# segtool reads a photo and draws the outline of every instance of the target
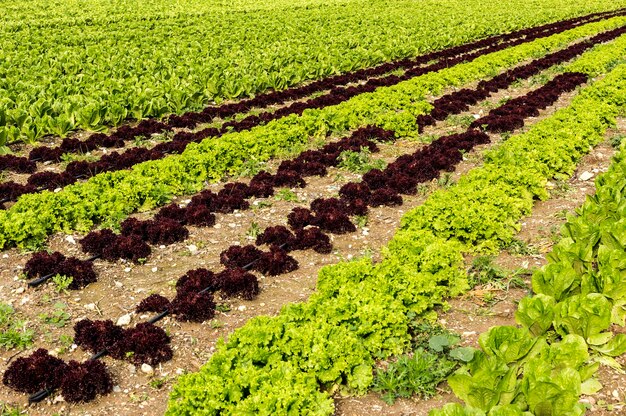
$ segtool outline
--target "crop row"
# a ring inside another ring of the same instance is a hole
[[[436,71],[449,66],[474,59],[479,56],[566,30],[581,23],[577,20],[550,25],[546,27],[525,30],[515,36],[511,35],[498,37],[416,58],[414,67],[400,76],[393,74],[370,80],[362,85],[346,87],[335,87],[327,94],[310,99],[305,102],[297,102],[276,111],[270,111],[247,117],[242,120],[225,123],[221,129],[207,128],[195,133],[180,132],[175,135],[172,141],[159,144],[152,149],[132,148],[121,153],[115,152],[106,155],[94,162],[78,161],[70,162],[63,173],[43,172],[35,173],[28,177],[25,185],[9,182],[0,184],[0,203],[16,199],[22,195],[46,189],[53,190],[93,176],[103,172],[110,172],[129,168],[136,164],[150,160],[161,159],[172,153],[181,153],[191,142],[198,142],[208,137],[218,137],[230,131],[242,131],[293,114],[301,115],[305,109],[319,109],[338,104],[360,94],[374,91],[377,87],[393,85],[413,77]],[[10,155],[0,157],[0,164],[4,163],[19,170],[31,170],[36,167],[32,160],[51,161],[59,161],[63,153],[70,151],[87,151],[95,149],[101,144],[120,146],[137,135],[148,135],[166,130],[171,130],[172,126],[147,119],[134,128],[126,126],[120,129],[112,135],[95,134],[85,141],[74,139],[65,139],[59,147],[51,148],[41,146],[32,150],[28,160]],[[618,36],[624,29],[617,29],[607,33],[598,35],[578,46],[568,48],[569,54],[565,52],[543,61],[543,66],[559,59],[566,60],[593,46],[594,42],[603,42]],[[246,103],[229,105],[219,110],[209,109],[205,116],[209,122],[215,111],[228,112],[247,109]],[[428,62],[435,59],[440,61],[424,67],[415,67],[419,64]],[[389,64],[402,68],[410,65]],[[591,20],[601,20],[606,17],[600,17]],[[537,71],[542,65],[532,68]]]
[[[129,118],[139,119],[199,109],[210,101],[249,96],[268,89],[280,90],[305,81],[464,43],[470,40],[592,12],[607,10],[605,1],[595,0],[579,5],[563,0],[551,0],[528,9],[521,0],[505,8],[497,1],[465,1],[453,0],[421,7],[416,14],[414,2],[381,0],[322,1],[266,2],[262,7],[246,2],[233,13],[230,5],[207,5],[196,0],[188,10],[173,13],[154,13],[153,3],[163,9],[160,1],[149,4],[137,3],[116,17],[106,16],[107,8],[120,9],[122,2],[118,0],[105,4],[90,0],[81,7],[66,5],[78,17],[53,23],[39,13],[10,13],[18,16],[1,27],[4,55],[0,80],[0,145],[20,139],[33,141],[47,134],[64,135],[75,129],[99,129],[107,125],[117,125]],[[623,0],[615,0],[613,8],[626,6]],[[20,10],[12,0],[4,8]],[[45,1],[37,0],[40,9],[49,9]],[[142,18],[135,18],[137,11],[142,11]],[[437,19],[425,19],[426,14]]]
[[[364,93],[341,104],[318,110],[307,110],[300,116],[291,115],[245,132],[225,134],[219,141],[209,140],[189,145],[181,155],[174,155],[162,160],[141,163],[128,171],[108,172],[95,176],[84,183],[71,185],[58,192],[44,192],[34,195],[25,195],[8,210],[0,212],[0,247],[13,245],[26,246],[40,244],[51,232],[77,230],[86,231],[96,222],[102,222],[105,226],[118,223],[135,210],[152,208],[166,203],[172,195],[198,192],[206,180],[216,180],[227,174],[237,174],[245,167],[244,160],[255,159],[261,161],[306,144],[313,137],[318,137],[330,131],[342,131],[370,124],[393,130],[400,135],[417,130],[416,117],[429,111],[431,107],[423,97],[427,94],[437,95],[445,88],[459,85],[493,75],[499,71],[532,57],[541,56],[558,49],[581,37],[593,35],[622,26],[626,19],[620,17],[594,23],[476,58],[472,61],[404,81],[392,87],[382,87],[371,93]]]
[[[544,70],[572,59],[600,43],[611,41],[626,32],[626,28],[618,28],[595,36],[591,38],[540,58],[536,59],[529,63],[506,71],[488,80],[481,80],[475,90],[463,89],[449,93],[437,99],[432,102],[433,108],[429,113],[416,117],[420,134],[426,126],[433,125],[439,120],[443,120],[450,115],[457,114],[466,110],[472,105],[500,90],[505,89],[514,83],[531,77]],[[484,124],[484,119],[472,122],[475,127]]]
[[[159,317],[171,312],[179,319],[201,322],[212,317],[215,306],[212,293],[220,289],[225,296],[239,295],[249,299],[258,294],[258,283],[255,276],[245,271],[250,268],[272,275],[288,272],[297,267],[297,262],[286,254],[288,250],[303,248],[303,237],[311,239],[309,248],[320,249],[320,242],[325,253],[330,240],[318,238],[319,228],[303,228],[312,225],[336,233],[356,231],[347,215],[367,213],[367,206],[386,204],[397,205],[402,203],[402,198],[396,193],[415,194],[417,183],[428,181],[438,176],[440,170],[449,170],[462,160],[460,150],[469,151],[475,146],[490,141],[486,134],[470,129],[466,133],[443,137],[411,155],[404,156],[384,170],[365,175],[363,182],[348,183],[339,190],[340,198],[318,199],[311,203],[311,210],[295,208],[289,216],[289,223],[296,232],[296,236],[282,226],[270,227],[258,237],[257,244],[271,244],[269,256],[252,246],[233,246],[221,253],[220,260],[228,269],[217,275],[206,269],[191,270],[176,283],[177,295],[172,302],[159,295],[151,295],[137,306],[137,312],[157,312]],[[116,358],[124,358],[130,350],[134,361],[155,364],[171,358],[171,351],[167,345],[169,338],[161,337],[160,343],[153,339],[150,352],[127,349],[123,341],[131,336],[110,321],[98,321],[82,320],[75,325],[75,342],[98,356],[105,350]],[[59,387],[72,399],[78,395],[65,391],[62,380],[52,379],[47,375],[48,362],[55,360],[43,350],[38,350],[35,354],[13,364],[6,372],[4,378],[6,384],[18,390],[33,393],[38,389],[44,390],[34,396],[38,400],[47,392]],[[580,83],[586,79],[575,74],[564,74],[532,93],[550,92],[557,94],[572,89],[567,79]],[[25,270],[30,273],[34,267],[45,270],[59,262],[59,254],[38,253],[28,262]],[[99,368],[94,370],[93,380],[100,384],[107,373]],[[34,373],[34,377],[22,377],[25,368]],[[90,243],[101,234],[94,234],[85,238]],[[392,139],[394,133],[388,132],[382,135]],[[82,402],[94,397],[81,396]],[[373,130],[378,137],[384,132]],[[94,388],[89,391],[109,392]],[[358,131],[354,138],[364,136]],[[152,319],[147,325],[153,324],[158,319]]]
[[[458,152],[457,155],[458,157]],[[79,338],[81,337],[76,337]],[[93,332],[92,330],[91,332]],[[81,400],[83,400],[82,398]],[[558,84],[558,83],[557,82],[557,84]],[[444,141],[445,141],[445,140],[444,139]],[[70,395],[70,397],[71,397],[71,396]]]
[[[445,59],[510,40],[530,36],[556,28],[566,30],[581,24],[604,19],[624,13],[620,11],[587,16],[566,21],[518,31],[509,34],[494,36],[478,41],[434,52],[412,59],[408,58],[401,60],[326,78],[297,87],[259,94],[250,99],[246,99],[233,103],[227,103],[217,106],[209,106],[198,112],[188,112],[180,116],[173,115],[169,117],[166,123],[154,123],[144,122],[135,127],[126,126],[111,135],[114,140],[106,139],[101,135],[97,135],[83,143],[75,139],[64,139],[59,150],[66,152],[87,151],[100,147],[109,147],[119,145],[121,141],[126,141],[138,136],[143,136],[166,131],[171,127],[186,128],[193,128],[199,123],[210,123],[216,118],[225,119],[239,114],[243,114],[253,109],[264,109],[271,105],[281,105],[289,101],[301,99],[316,93],[353,83],[366,81],[370,78],[382,76],[394,71],[412,68],[434,60]],[[59,153],[48,150],[47,154],[42,154],[42,150],[38,149],[29,156],[29,160],[58,160]]]
[[[607,172],[596,180],[596,194],[588,199],[577,211],[578,215],[570,218],[562,228],[562,238],[548,256],[548,263],[534,274],[532,280],[533,295],[521,299],[516,314],[516,320],[521,327],[497,326],[480,335],[479,342],[481,349],[467,365],[449,378],[449,383],[455,394],[467,405],[451,404],[429,414],[432,416],[470,416],[523,415],[525,410],[535,414],[583,414],[585,409],[579,398],[581,394],[591,395],[603,388],[596,376],[600,363],[618,365],[613,358],[626,353],[626,335],[612,333],[611,325],[624,326],[626,296],[623,273],[626,256],[623,232],[626,221],[626,204],[623,196],[626,188],[626,147],[622,147]]]
[[[358,150],[362,147],[368,147],[370,151],[378,151],[371,138],[387,141],[393,140],[393,133],[374,128],[357,130],[352,136],[326,146],[319,151],[307,151],[291,161],[282,162],[275,176],[262,171],[252,178],[249,185],[237,182],[226,184],[218,194],[206,190],[194,197],[188,207],[182,208],[175,204],[168,205],[157,213],[154,220],[126,219],[121,225],[121,234],[115,234],[109,228],[90,233],[80,242],[83,250],[95,256],[88,261],[65,257],[60,253],[37,253],[26,263],[25,274],[40,283],[58,273],[72,278],[71,289],[79,289],[96,280],[91,261],[97,258],[113,261],[122,258],[133,261],[147,258],[151,252],[149,244],[169,244],[183,240],[189,235],[185,225],[214,226],[216,212],[225,213],[248,208],[247,198],[271,196],[276,186],[305,186],[303,176],[325,175],[327,167],[337,165],[340,153],[346,150]],[[415,194],[418,183],[436,178],[439,170],[449,168],[446,164],[451,156],[449,150],[437,155],[421,151],[398,160],[383,171],[376,169],[367,173],[361,186],[344,187],[340,191],[341,199],[332,210],[311,208],[319,213],[317,218],[310,210],[297,209],[290,215],[289,222],[295,228],[313,225],[334,233],[355,231],[347,215],[365,215],[368,206],[402,204],[402,198],[397,194]],[[552,104],[561,94],[586,81],[586,75],[569,73],[558,77],[543,87],[491,111],[489,116],[476,120],[472,126],[501,131],[511,131],[522,126],[526,117],[538,115],[538,111]],[[463,97],[474,96],[484,91],[491,91],[500,86],[502,79],[524,79],[517,70],[514,76],[507,76],[508,72],[481,84],[476,91],[464,90]],[[522,73],[528,77],[538,72],[546,58],[541,58],[537,64],[530,63]],[[436,141],[442,143],[467,140],[457,136]],[[559,56],[571,57],[567,52]],[[558,63],[553,58],[547,62]]]
[[[405,215],[401,228],[385,251],[383,262],[375,264],[365,259],[324,268],[318,278],[318,291],[306,303],[287,305],[276,318],[259,317],[252,320],[219,345],[218,350],[199,372],[181,377],[171,396],[168,414],[186,415],[200,410],[208,414],[231,413],[303,413],[332,414],[332,401],[324,391],[333,390],[333,386],[340,385],[344,391],[362,393],[371,383],[374,360],[402,353],[408,342],[408,324],[411,316],[425,314],[447,297],[458,294],[467,288],[462,253],[470,251],[490,251],[511,240],[522,216],[528,214],[536,197],[546,197],[545,183],[556,174],[571,174],[580,157],[603,138],[604,133],[626,102],[625,66],[620,66],[603,79],[584,89],[569,107],[532,127],[528,132],[510,138],[497,148],[487,153],[485,165],[472,171],[448,190],[435,192],[422,206]]]
[[[121,223],[121,234],[115,234],[112,229],[107,228],[89,233],[79,242],[84,251],[94,256],[86,261],[71,257],[67,258],[60,253],[49,254],[45,251],[34,254],[25,266],[25,274],[40,283],[57,274],[73,277],[70,289],[79,289],[96,280],[92,261],[98,258],[110,261],[122,259],[138,262],[140,258],[146,260],[151,253],[151,247],[147,244],[158,245],[171,244],[186,239],[189,233],[186,225],[210,227],[216,223],[216,213],[230,213],[236,210],[247,210],[250,206],[248,199],[255,197],[268,197],[274,194],[275,188],[282,187],[305,187],[304,176],[326,176],[328,167],[335,166],[339,163],[341,153],[345,151],[359,151],[364,147],[373,152],[379,151],[375,141],[386,142],[395,140],[393,133],[375,127],[360,129],[336,142],[329,143],[319,150],[302,152],[297,158],[283,161],[274,175],[264,171],[260,172],[252,178],[248,185],[241,182],[229,182],[217,193],[206,190],[192,197],[190,203],[183,208],[174,203],[161,208],[151,220],[127,219]],[[324,229],[333,228],[321,221],[318,225]]]

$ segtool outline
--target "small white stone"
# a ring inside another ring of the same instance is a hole
[[[68,234],[65,238],[66,241],[71,244],[76,244],[76,242],[73,236],[69,235]]]
[[[590,396],[583,398],[579,401],[582,403],[587,403],[593,406],[594,405],[596,404],[596,400],[594,397]]]
[[[29,300],[30,300],[28,296],[27,296],[23,298],[20,303],[22,305],[26,304]]]
[[[478,114],[473,114],[473,118],[475,119],[479,119],[480,117],[480,115]]]
[[[582,173],[581,173],[578,178],[581,181],[586,181],[592,178],[593,178],[594,174],[590,172],[586,171]]]
[[[141,366],[141,371],[147,374],[153,374],[154,372],[154,371],[153,367],[148,364],[144,363]]]
[[[176,372],[177,375],[181,375],[184,374],[185,370],[181,368],[177,368],[175,372]]]
[[[194,244],[192,244],[188,246],[187,247],[192,255],[194,255],[198,253],[198,249],[196,245]]]
[[[6,258],[4,259],[9,258],[9,255],[7,254],[3,254],[3,258]]]
[[[60,192],[62,189],[63,188],[55,188],[53,192],[56,193]]]
[[[122,391],[119,385],[117,385],[113,387],[113,392],[116,393],[120,393]]]
[[[134,365],[133,364],[129,364],[127,368],[128,368],[128,370],[131,374],[135,374],[136,373],[136,369]]]
[[[126,267],[125,266],[124,271],[128,273],[129,272],[132,270],[131,267]]]
[[[114,282],[115,286],[115,287],[120,288],[124,287],[123,286],[123,284],[121,282],[117,281]]]
[[[236,223],[230,223],[227,225],[231,228],[233,228],[237,227],[237,224]]]
[[[159,247],[160,249],[164,249],[167,247],[164,245],[160,245]]]
[[[612,391],[612,396],[616,399],[620,399],[619,391],[616,389]]]
[[[65,401],[62,395],[58,395],[53,399],[53,403],[58,403],[63,402]]]
[[[158,271],[158,267],[154,266],[156,267],[154,267],[150,270],[152,270],[152,272],[157,272]]]
[[[217,223],[219,224],[215,224],[214,227],[216,229],[220,229],[222,228],[221,224]]]
[[[240,305],[237,309],[240,311],[242,311],[242,312],[246,310],[248,308],[244,305]]]
[[[259,305],[262,307],[266,306],[265,305],[265,303],[260,303]]]
[[[126,326],[130,324],[131,320],[131,314],[126,314],[122,316],[117,320],[117,325],[120,326]]]
[[[84,305],[84,308],[88,310],[94,311],[96,310],[96,306],[95,303],[91,303]]]
[[[69,347],[69,351],[71,352],[75,351],[78,347],[77,344],[73,344]]]
[[[24,292],[26,290],[22,287],[18,288],[15,291],[16,294],[20,294]]]
[[[463,332],[462,335],[464,337],[473,336],[471,335],[476,335],[476,332],[474,331],[469,331],[467,332]]]

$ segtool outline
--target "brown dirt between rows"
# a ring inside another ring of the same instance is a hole
[[[245,244],[250,242],[245,234],[253,220],[262,228],[285,222],[286,215],[295,204],[271,199],[272,206],[221,216],[215,228],[190,228],[190,236],[185,242],[161,248],[155,247],[152,255],[144,265],[97,262],[98,282],[79,292],[59,295],[49,286],[36,290],[27,289],[18,276],[21,268],[29,256],[16,250],[5,251],[0,259],[0,299],[14,305],[22,317],[27,318],[36,330],[35,347],[59,349],[59,335],[72,335],[72,323],[84,318],[116,320],[120,316],[133,310],[138,301],[150,293],[173,294],[172,282],[190,268],[205,267],[217,269],[219,253],[230,244]],[[276,314],[284,303],[304,300],[314,291],[316,274],[321,266],[372,252],[375,257],[379,249],[392,237],[403,213],[422,202],[424,197],[406,197],[402,207],[372,209],[368,226],[354,234],[334,237],[335,250],[333,254],[324,256],[309,251],[293,253],[301,267],[296,272],[272,278],[261,278],[262,293],[253,301],[226,300],[233,310],[218,314],[215,320],[201,325],[177,322],[168,318],[161,324],[173,337],[174,359],[157,367],[153,377],[147,376],[130,364],[108,358],[104,359],[114,375],[120,391],[85,405],[76,406],[61,402],[54,404],[50,401],[28,408],[29,415],[74,414],[89,415],[130,414],[134,415],[163,413],[169,389],[178,373],[196,370],[210,357],[217,339],[228,334],[254,316]],[[371,394],[364,397],[337,400],[338,414],[395,414],[422,414],[393,412],[413,401],[401,401],[390,408]],[[355,179],[357,175],[335,171],[324,178],[307,178],[308,187],[295,191],[301,200],[310,201],[316,197],[334,195],[343,183]],[[55,301],[65,302],[72,322],[60,329],[43,324],[37,316],[43,312],[50,312]],[[382,156],[388,159],[417,148],[418,143],[400,140],[395,146],[382,146]],[[81,255],[78,247],[63,235],[56,235],[50,241],[50,248],[69,254]],[[1,386],[0,402],[25,405],[25,397]],[[480,157],[469,155],[468,160],[460,165],[454,177],[479,163]],[[449,395],[443,395],[436,400],[414,402],[420,408],[441,404],[450,399]],[[88,354],[79,349],[60,355],[65,359],[86,359]],[[165,378],[168,382],[162,389],[154,389],[148,385],[151,378]],[[0,353],[0,371],[4,370],[15,351]],[[134,316],[131,325],[143,320],[147,316]],[[190,244],[196,244],[197,253],[191,254]],[[515,95],[522,94],[525,87],[514,90]],[[558,106],[568,102],[566,97]],[[503,97],[492,97],[496,102]]]

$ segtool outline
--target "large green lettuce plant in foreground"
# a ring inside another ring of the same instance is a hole
[[[448,404],[442,409],[431,412],[430,416],[515,416],[530,415],[547,416],[584,414],[586,408],[579,401],[580,394],[593,394],[602,387],[594,375],[601,363],[620,368],[614,358],[626,352],[626,334],[614,334],[610,329],[611,325],[625,326],[626,313],[626,145],[623,145],[607,173],[596,179],[597,190],[562,228],[562,238],[548,256],[548,264],[534,274],[532,279],[533,295],[521,299],[515,318],[522,327],[498,326],[481,335],[479,341],[481,349],[467,366],[449,378],[449,383],[456,395],[466,403],[466,407],[456,404]]]

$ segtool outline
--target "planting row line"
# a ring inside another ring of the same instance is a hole
[[[172,244],[186,239],[189,234],[186,225],[209,227],[216,223],[216,213],[230,213],[236,210],[245,210],[251,207],[247,199],[254,197],[268,197],[274,194],[275,187],[305,187],[305,176],[326,176],[328,167],[338,165],[342,153],[348,151],[359,151],[366,147],[371,153],[379,150],[375,141],[388,142],[395,140],[393,133],[376,127],[358,129],[352,134],[336,142],[330,143],[315,151],[305,151],[295,158],[281,163],[275,175],[263,171],[254,176],[248,184],[237,182],[228,183],[217,193],[206,190],[193,197],[187,206],[182,207],[174,203],[159,209],[154,219],[148,220],[127,219],[121,223],[121,234],[116,234],[108,228],[89,233],[79,242],[82,249],[93,256],[88,260],[82,260],[72,257],[67,258],[60,253],[48,254],[46,251],[35,253],[26,265],[25,272],[28,277],[37,279],[30,286],[37,285],[58,274],[73,278],[70,289],[79,289],[96,280],[96,275],[93,269],[93,260],[99,258],[110,261],[121,259],[137,262],[141,259],[145,260],[152,252],[148,244],[159,245]],[[325,229],[332,229],[331,225],[322,221],[318,225]]]
[[[384,259],[376,265],[365,259],[325,268],[320,272],[317,292],[306,303],[287,305],[276,318],[262,317],[253,319],[222,342],[208,363],[197,373],[182,376],[172,392],[167,415],[193,414],[200,411],[210,414],[268,413],[281,414],[290,412],[332,414],[334,405],[326,392],[340,385],[345,392],[362,393],[371,385],[374,360],[403,353],[409,342],[409,323],[414,317],[428,313],[447,297],[456,295],[467,289],[467,278],[463,265],[463,253],[496,249],[511,241],[521,218],[530,212],[535,197],[547,197],[545,183],[556,174],[571,174],[579,158],[603,138],[604,133],[626,102],[626,67],[620,66],[602,80],[583,90],[570,106],[534,126],[526,133],[514,136],[487,154],[485,165],[472,171],[448,190],[435,192],[422,206],[405,215],[401,229],[384,252]]]
[[[431,126],[453,114],[458,114],[469,109],[469,105],[475,104],[500,90],[508,88],[514,83],[532,77],[542,71],[570,60],[599,44],[612,41],[626,32],[626,28],[619,28],[592,37],[582,42],[570,46],[562,50],[552,53],[521,66],[506,71],[488,80],[481,80],[475,89],[462,89],[445,95],[432,102],[433,108],[429,113],[417,117],[418,128],[421,134],[426,126]],[[473,122],[472,126],[477,127],[483,124],[489,124],[489,118],[484,117]],[[520,114],[521,119],[525,117]]]
[[[563,236],[548,256],[548,263],[542,269],[535,272],[532,279],[533,295],[521,299],[516,314],[516,320],[522,327],[496,326],[479,336],[480,349],[466,366],[450,377],[448,381],[454,392],[467,405],[449,404],[440,410],[432,411],[430,416],[491,416],[502,415],[521,416],[526,411],[536,415],[550,409],[550,414],[584,414],[585,408],[579,400],[581,394],[592,395],[603,387],[595,376],[601,362],[616,365],[614,358],[626,353],[626,334],[615,334],[610,330],[612,325],[624,326],[626,296],[623,273],[626,262],[626,245],[623,238],[626,221],[626,202],[623,196],[626,189],[626,146],[621,151],[616,155],[608,172],[596,180],[596,194],[588,199],[577,211],[578,216],[570,218],[562,228]]]
[[[74,129],[99,130],[108,125],[118,125],[128,118],[139,119],[198,109],[209,102],[250,96],[268,89],[280,90],[306,81],[440,48],[464,43],[469,40],[584,14],[625,6],[625,0],[615,0],[610,8],[601,0],[591,0],[582,5],[560,0],[551,0],[531,10],[521,7],[504,8],[495,0],[463,2],[454,0],[422,7],[418,14],[412,1],[391,2],[387,0],[339,2],[335,0],[266,3],[262,7],[252,1],[237,7],[203,3],[196,0],[184,10],[155,13],[153,9],[162,7],[160,3],[138,6],[133,11],[125,10],[119,1],[103,4],[92,0],[78,11],[74,5],[65,5],[73,19],[69,24],[64,16],[51,22],[39,12],[47,3],[37,0],[34,13],[13,0],[5,7],[20,18],[6,20],[0,33],[5,42],[6,59],[0,65],[2,95],[0,117],[0,146],[22,139],[32,142],[48,134],[65,135]],[[117,15],[112,17],[107,11],[115,8]],[[311,22],[315,22],[316,32],[311,34]],[[19,30],[19,41],[11,34]],[[137,15],[139,9],[141,18],[123,17]],[[125,54],[115,54],[114,50],[124,50]],[[99,17],[91,18],[94,9]],[[425,15],[438,17],[424,20]],[[445,35],[439,30],[447,26]]]
[[[410,69],[400,76],[391,74],[382,78],[372,79],[362,85],[347,87],[335,87],[328,94],[313,98],[304,102],[298,102],[275,111],[270,111],[247,117],[243,120],[226,122],[220,129],[210,128],[194,133],[181,132],[176,134],[172,141],[161,143],[151,149],[141,148],[131,148],[121,153],[115,152],[102,156],[97,162],[77,161],[70,162],[62,173],[46,172],[35,173],[28,177],[25,185],[14,182],[7,182],[0,184],[0,203],[15,200],[25,194],[37,192],[45,189],[54,190],[101,173],[127,169],[136,164],[151,160],[161,159],[170,154],[182,153],[188,144],[210,137],[218,137],[227,132],[248,130],[256,126],[293,114],[301,114],[306,109],[318,109],[338,104],[360,94],[370,92],[381,86],[390,86],[411,78],[474,59],[479,56],[566,30],[578,26],[581,22],[569,22],[561,24],[550,25],[547,29],[523,31],[524,36],[503,42],[498,39],[457,48],[441,53],[442,57],[426,56],[418,58],[419,65],[437,59],[441,61],[424,67]],[[135,134],[130,127],[122,128],[111,136],[100,134],[92,135],[85,143],[75,139],[65,139],[61,146],[53,149],[41,146],[32,150],[28,160],[9,155],[0,157],[0,166],[3,162],[17,168],[27,167],[34,171],[35,165],[32,159],[46,161],[60,161],[61,155],[69,151],[87,152],[98,147],[98,143],[105,142],[113,146],[123,146],[125,140],[133,139],[134,134],[148,135],[172,128],[154,120],[147,120],[140,123],[135,129]],[[604,36],[596,36],[590,42],[603,42],[618,36],[621,32],[612,31]],[[592,47],[594,43],[585,43],[586,48]],[[576,48],[570,58],[576,55]],[[604,17],[592,20],[604,20]],[[585,49],[580,48],[578,54]]]
[[[411,155],[403,156],[383,170],[373,175],[366,174],[362,183],[348,183],[339,190],[340,198],[312,201],[311,210],[296,207],[288,217],[288,223],[296,232],[296,236],[283,226],[268,227],[257,239],[257,244],[271,244],[272,269],[261,271],[276,274],[292,271],[298,264],[285,253],[303,243],[297,236],[319,234],[319,228],[304,228],[310,225],[326,227],[329,232],[342,233],[356,231],[348,216],[349,214],[367,214],[367,206],[398,205],[402,203],[402,199],[398,193],[415,194],[417,183],[429,181],[439,176],[441,170],[452,170],[462,159],[461,150],[468,151],[477,145],[490,142],[486,134],[470,129],[466,133],[443,137]],[[205,269],[191,270],[177,282],[177,296],[172,302],[159,295],[152,295],[142,301],[137,308],[138,312],[176,313],[178,319],[200,321],[212,318],[215,305],[210,291],[221,290],[228,295],[240,295],[247,299],[255,296],[258,291],[258,283],[255,276],[247,273],[244,268],[255,268],[254,263],[265,264],[265,254],[253,246],[233,246],[222,253],[220,260],[229,269],[217,275]],[[101,322],[81,321],[76,326],[76,342],[95,353],[101,350],[108,350],[108,345],[115,346],[122,338],[122,329],[117,327],[110,321]],[[576,74],[564,74],[537,90],[534,94],[564,92],[572,89],[575,82],[581,83],[586,79]],[[314,241],[316,248],[321,242],[325,248],[329,243],[327,239]],[[8,374],[18,373],[16,365]],[[45,385],[47,390],[57,387]],[[38,400],[44,392],[35,396]]]
[[[108,172],[97,175],[84,183],[68,186],[59,192],[44,192],[34,195],[25,195],[7,211],[0,211],[0,248],[11,245],[28,246],[38,244],[54,231],[87,230],[96,222],[103,222],[105,226],[118,223],[135,210],[152,208],[166,203],[174,195],[198,193],[206,180],[216,180],[227,174],[237,174],[244,169],[244,160],[265,160],[307,143],[311,138],[335,131],[353,130],[366,124],[376,124],[395,131],[400,136],[417,131],[416,117],[430,110],[430,106],[423,97],[426,93],[436,95],[445,88],[492,76],[496,73],[531,57],[541,56],[565,46],[573,40],[623,26],[626,20],[620,17],[606,21],[594,23],[477,58],[470,62],[417,77],[390,87],[382,87],[371,93],[362,94],[338,105],[318,110],[309,110],[300,117],[293,115],[244,132],[225,134],[219,141],[208,140],[188,146],[184,152],[161,160],[141,163],[128,171]]]
[[[555,33],[581,25],[625,14],[625,11],[617,11],[598,13],[491,37],[420,56],[416,58],[407,58],[397,61],[333,76],[296,87],[259,94],[250,99],[245,99],[235,103],[228,103],[218,106],[209,106],[199,112],[188,112],[180,116],[173,115],[164,123],[153,120],[144,120],[134,127],[124,126],[109,136],[96,133],[83,142],[77,139],[65,138],[58,148],[40,146],[32,151],[28,158],[10,155],[0,156],[0,170],[11,170],[21,173],[34,173],[36,166],[35,161],[59,161],[63,153],[85,153],[101,147],[120,147],[126,142],[140,136],[148,137],[153,134],[170,131],[174,128],[193,128],[199,124],[214,122],[216,118],[225,119],[257,109],[263,109],[273,105],[281,105],[287,102],[301,99],[320,92],[327,91],[349,84],[362,82],[374,77],[379,77],[398,70],[406,70],[438,60],[445,60],[495,45],[499,43],[522,38],[530,39]],[[237,128],[237,124],[230,124],[231,128]],[[223,133],[229,129],[222,129]]]
[[[378,151],[371,138],[386,141],[393,141],[393,133],[377,128],[358,129],[353,135],[338,142],[326,145],[319,151],[306,151],[293,160],[282,162],[275,176],[263,171],[253,177],[249,185],[237,182],[226,184],[218,194],[206,190],[192,198],[191,203],[184,209],[173,203],[161,209],[152,220],[126,219],[121,225],[121,234],[115,234],[110,228],[89,233],[80,243],[83,250],[93,256],[90,260],[84,261],[74,258],[66,258],[60,253],[36,253],[26,265],[25,272],[28,277],[36,279],[31,285],[39,284],[58,273],[72,278],[71,289],[79,289],[96,280],[92,261],[98,257],[112,262],[121,258],[136,262],[140,259],[145,259],[152,253],[148,243],[156,245],[169,244],[187,239],[188,233],[184,225],[211,226],[215,224],[215,213],[225,213],[248,208],[247,198],[272,196],[275,186],[305,186],[303,176],[315,175],[324,176],[328,167],[337,165],[341,152],[366,147],[371,151]],[[402,157],[383,172],[377,169],[364,174],[365,189],[341,188],[340,195],[347,198],[332,210],[318,210],[318,218],[305,209],[295,209],[288,222],[296,228],[312,225],[318,226],[324,231],[338,233],[356,231],[348,215],[365,215],[368,204],[372,206],[401,204],[402,200],[398,193],[413,194],[417,192],[417,184],[433,179],[442,168],[433,157],[419,157],[414,162],[415,155]],[[489,116],[476,120],[472,126],[485,128],[489,131],[510,131],[523,126],[524,118],[538,115],[538,110],[548,107],[565,91],[569,91],[587,80],[585,74],[563,74],[541,88],[491,111]],[[499,83],[500,78],[484,83],[483,89],[491,89],[492,82]],[[393,167],[399,163],[399,170]],[[529,76],[535,72],[527,71]]]

